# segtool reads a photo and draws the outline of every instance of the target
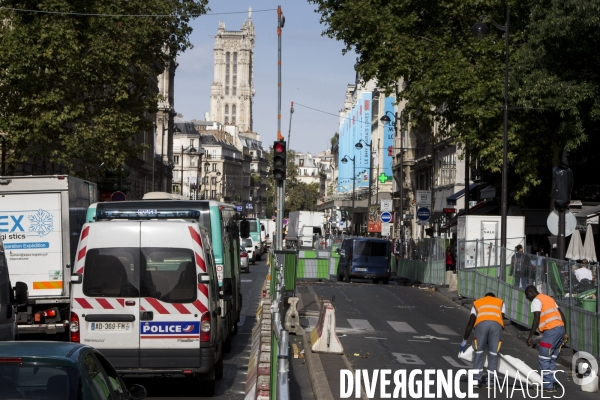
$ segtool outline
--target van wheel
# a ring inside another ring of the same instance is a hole
[[[379,279],[373,279],[373,283],[376,284],[378,284],[379,283]]]
[[[222,379],[224,374],[224,369],[223,354],[221,354],[221,355],[214,367],[215,371],[215,379]]]
[[[344,273],[343,280],[345,283],[349,283],[350,281],[349,274],[348,276],[348,271],[346,270],[344,270],[343,275]]]
[[[202,380],[198,382],[199,384],[199,393],[200,397],[213,397],[215,393],[215,389],[216,383],[214,379],[210,379],[212,380]]]
[[[389,278],[386,278],[382,280],[383,284],[385,285],[389,284]]]

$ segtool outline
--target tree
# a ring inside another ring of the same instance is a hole
[[[414,133],[428,135],[432,125],[438,122],[443,135],[457,142],[467,143],[472,156],[479,158],[494,180],[498,180],[502,165],[502,151],[505,41],[502,33],[495,29],[487,18],[490,34],[483,40],[473,39],[470,29],[480,15],[489,15],[501,24],[504,20],[506,3],[492,0],[450,0],[417,2],[406,0],[308,0],[317,5],[323,23],[328,24],[323,34],[346,43],[346,51],[354,49],[359,56],[356,68],[364,80],[375,79],[388,95],[395,93],[398,81],[404,83],[398,96],[408,100],[408,116]],[[511,170],[516,179],[509,180],[510,191],[517,201],[538,185],[544,175],[542,165],[549,156],[555,166],[563,150],[573,151],[587,141],[589,129],[600,118],[598,74],[600,60],[596,50],[600,44],[600,9],[596,0],[510,0],[511,24],[509,106],[522,109],[510,111],[508,156]]]
[[[319,198],[319,183],[312,183],[308,184],[303,182],[299,182],[294,188],[287,192],[286,205],[286,210],[289,215],[289,211],[303,210],[308,211],[316,211],[317,206],[317,202]]]
[[[73,174],[86,178],[96,178],[102,163],[105,170],[118,169],[128,157],[135,157],[142,148],[131,145],[131,138],[142,132],[153,133],[152,115],[157,111],[158,96],[156,78],[164,66],[189,47],[190,19],[206,13],[207,0],[174,0],[166,2],[159,0],[130,0],[123,2],[60,0],[42,0],[35,2],[14,0],[0,2],[12,8],[32,10],[36,12],[0,9],[0,45],[3,49],[0,55],[0,130],[3,134],[4,152],[9,169],[22,161],[42,159],[65,167]]]

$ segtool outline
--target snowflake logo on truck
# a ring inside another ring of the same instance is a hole
[[[49,212],[41,209],[34,214],[28,216],[30,224],[28,231],[37,233],[41,237],[46,236],[54,230],[53,223],[53,215]]]

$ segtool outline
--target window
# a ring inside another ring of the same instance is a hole
[[[383,242],[367,241],[355,241],[354,246],[355,254],[362,256],[381,256],[386,257],[388,254],[388,247],[387,243]]]
[[[228,51],[226,54],[226,66],[225,85],[225,95],[229,95],[229,91],[230,71],[230,54]]]
[[[4,399],[20,399],[24,398],[33,399],[52,399],[77,400],[82,398],[78,394],[78,383],[81,387],[81,378],[77,368],[56,363],[28,362],[21,363],[0,363],[0,396]],[[24,392],[28,396],[23,396]]]
[[[302,167],[304,166],[304,159],[299,159],[299,166]]]
[[[174,164],[177,165],[179,165],[179,156],[174,156],[173,161],[174,159]]]
[[[84,357],[83,361],[86,371],[90,378],[93,383],[92,390],[102,399],[110,399],[110,392],[109,385],[104,374],[103,373],[102,369],[90,352]]]
[[[216,198],[216,190],[212,190],[211,193],[211,198],[214,198],[212,199]]]
[[[236,124],[236,105],[232,105],[232,116],[231,120],[234,125]]]
[[[225,124],[228,124],[229,118],[229,105],[225,105]]]
[[[93,297],[140,297],[139,284],[135,285],[139,280],[139,272],[135,266],[139,266],[139,249],[125,248],[104,248],[100,249],[92,249],[87,252],[85,263],[83,283],[83,292],[86,296]]]
[[[108,361],[99,353],[95,353],[94,355],[96,359],[106,374],[108,378],[111,385],[111,390],[116,397],[121,397],[123,393],[127,393],[122,381],[116,371]]]
[[[212,157],[215,158],[217,157],[217,151],[215,148],[212,152]]]
[[[216,177],[212,177],[211,180],[211,184],[215,184],[216,186]]]
[[[237,52],[234,52],[233,55],[233,77],[232,92],[233,96],[236,96],[237,88]],[[235,120],[233,123],[235,124]]]
[[[214,163],[212,165],[212,171],[215,172],[217,171],[217,165],[218,164]]]

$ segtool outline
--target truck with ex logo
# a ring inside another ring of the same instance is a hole
[[[69,279],[72,267],[76,260],[76,249],[88,206],[97,200],[97,187],[95,183],[64,175],[53,175],[49,176],[10,176],[0,177],[0,234],[4,243],[5,255],[11,279],[25,283],[30,294],[26,304],[20,304],[16,312],[17,328],[19,336],[39,333],[53,335],[52,339],[57,338],[67,340],[70,311],[70,290]]]

